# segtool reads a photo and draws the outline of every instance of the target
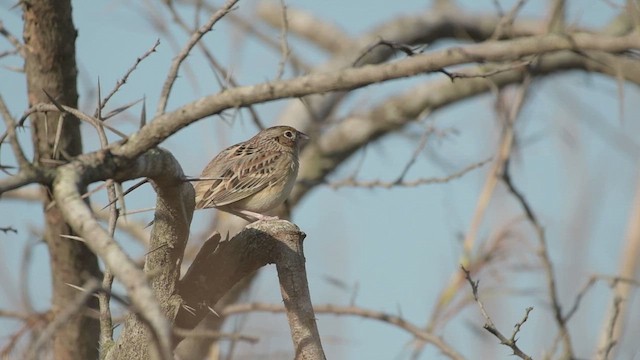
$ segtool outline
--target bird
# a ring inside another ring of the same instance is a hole
[[[223,150],[211,160],[203,170],[195,185],[195,195],[196,209],[215,208],[238,216],[250,222],[277,219],[276,217],[263,214],[282,204],[288,197],[296,181],[299,165],[298,155],[302,145],[309,139],[307,135],[289,126],[275,126],[263,130],[248,140],[231,146]]]

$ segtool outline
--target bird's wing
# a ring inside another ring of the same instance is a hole
[[[282,180],[287,174],[276,170],[281,162],[286,161],[286,154],[282,152],[259,150],[254,146],[247,144],[239,144],[224,150],[210,162],[203,171],[201,178],[210,179],[198,182],[195,187],[196,191],[196,208],[205,208],[222,206],[236,202],[248,197],[260,191],[269,185]]]

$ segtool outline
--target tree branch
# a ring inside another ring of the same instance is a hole
[[[65,219],[80,236],[85,239],[87,246],[105,262],[117,279],[123,283],[133,303],[135,311],[139,313],[150,326],[158,344],[161,356],[166,359],[171,357],[171,331],[166,316],[165,310],[161,308],[144,274],[98,222],[88,205],[82,199],[80,189],[91,182],[109,178],[121,181],[144,176],[156,179],[156,184],[174,186],[183,180],[184,176],[178,163],[168,152],[158,149],[150,151],[128,166],[120,159],[113,158],[107,151],[101,151],[81,156],[69,164],[59,167],[53,187],[54,197]],[[179,264],[167,263],[168,269],[159,271],[171,271]],[[129,337],[121,336],[121,341],[126,343]],[[170,220],[172,216],[167,216],[165,220]],[[190,201],[194,201],[192,192]],[[159,212],[157,216],[166,216]],[[186,236],[180,240],[186,242]],[[177,228],[182,225],[174,224]],[[183,225],[188,228],[189,224]]]
[[[183,299],[183,306],[178,312],[174,326],[185,329],[192,329],[208,314],[222,296],[230,290],[236,283],[266,264],[275,263],[278,271],[283,297],[287,311],[297,358],[321,359],[324,355],[316,325],[308,289],[302,249],[302,241],[305,236],[294,224],[284,220],[260,221],[249,225],[241,232],[229,240],[221,241],[220,235],[216,234],[206,241],[188,271],[180,282],[177,293]]]
[[[305,96],[309,94],[353,89],[384,81],[437,71],[445,67],[473,62],[507,61],[533,55],[540,55],[565,50],[579,49],[583,51],[595,50],[611,52],[620,52],[633,48],[640,48],[640,33],[617,37],[579,33],[578,34],[533,36],[515,40],[490,42],[437,51],[426,54],[414,56],[391,63],[357,68],[345,69],[341,71],[303,76],[290,80],[284,80],[229,89],[217,94],[206,96],[174,111],[157,117],[137,132],[125,143],[113,150],[114,154],[130,158],[134,158],[151,148],[182,128],[204,117],[219,114],[225,110],[284,98]]]
[[[439,337],[431,333],[425,331],[401,317],[387,313],[365,309],[360,307],[352,306],[340,306],[328,304],[324,305],[314,306],[314,312],[317,314],[350,315],[380,321],[396,326],[406,331],[418,339],[432,344],[437,347],[441,352],[452,359],[461,360],[465,358],[452,347]],[[268,312],[279,313],[286,312],[286,308],[281,305],[276,305],[257,303],[249,303],[247,304],[236,304],[230,305],[224,308],[220,315],[225,317],[236,314],[251,312]]]
[[[478,294],[478,287],[479,281],[473,281],[469,271],[463,267],[461,268],[465,275],[466,279],[469,283],[472,289],[473,296],[479,307],[486,322],[483,327],[489,332],[499,339],[501,344],[505,345],[513,350],[513,355],[525,360],[533,360],[530,356],[524,353],[516,344],[517,340],[516,337],[522,326],[528,319],[528,315],[533,310],[532,306],[527,308],[524,318],[518,323],[516,323],[514,330],[510,338],[506,338],[497,328],[486,311],[483,304],[480,300]]]
[[[178,71],[182,63],[186,58],[192,49],[207,32],[211,31],[214,25],[232,9],[239,0],[227,0],[224,6],[217,11],[210,17],[209,21],[192,34],[190,39],[171,64],[167,77],[163,85],[156,111],[156,116],[162,115],[165,112],[171,90],[178,75]]]

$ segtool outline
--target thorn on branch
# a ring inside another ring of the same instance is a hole
[[[16,234],[19,232],[14,227],[10,226],[6,227],[0,227],[0,231],[4,232],[6,234],[11,232]]]

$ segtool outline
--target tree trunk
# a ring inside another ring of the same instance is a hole
[[[25,70],[27,78],[29,105],[50,101],[46,96],[45,91],[61,104],[73,107],[77,106],[78,95],[76,86],[77,70],[75,59],[75,41],[77,34],[72,21],[71,5],[69,0],[32,0],[21,2],[24,13]],[[60,212],[56,206],[51,207],[51,188],[45,185],[42,190],[46,197],[44,208],[46,226],[44,237],[50,252],[52,280],[52,311],[54,317],[78,296],[78,291],[66,284],[82,285],[88,278],[101,276],[96,256],[81,242],[59,236],[72,235],[72,231],[64,221]],[[31,125],[36,165],[46,167],[54,167],[81,153],[82,145],[79,120],[70,116],[52,113],[31,116]],[[56,359],[95,359],[98,355],[99,324],[95,317],[89,317],[86,310],[63,325],[53,338],[53,354]],[[93,309],[98,309],[98,301],[93,297],[87,305]],[[56,132],[61,133],[57,139]]]

